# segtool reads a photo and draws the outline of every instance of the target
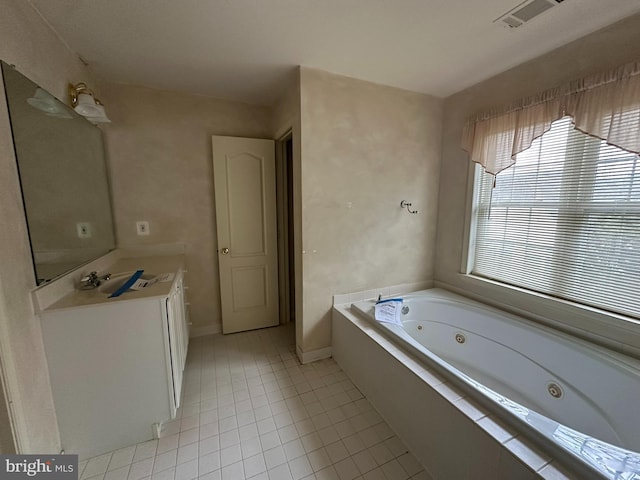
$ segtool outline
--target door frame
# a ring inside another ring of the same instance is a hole
[[[294,114],[284,117],[275,130],[274,138],[277,144],[291,133],[292,139],[291,186],[292,190],[291,195],[293,207],[290,213],[293,231],[289,233],[293,243],[292,247],[293,257],[289,259],[293,268],[293,279],[294,299],[293,303],[294,309],[296,345],[296,354],[300,362],[303,363],[304,355],[303,347],[304,335],[303,300],[303,267],[302,210],[302,173],[301,129],[299,112]]]
[[[296,319],[295,296],[295,261],[294,254],[295,244],[294,240],[293,187],[294,178],[293,173],[293,150],[287,151],[286,145],[288,141],[293,142],[293,129],[289,129],[275,141],[276,169],[276,201],[278,244],[278,275],[280,324],[287,324]]]

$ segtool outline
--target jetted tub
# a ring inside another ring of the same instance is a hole
[[[549,441],[578,458],[605,478],[631,480],[640,478],[640,448],[640,361],[615,353],[464,297],[438,288],[403,296],[401,320],[402,326],[375,321],[374,316],[374,301],[354,302],[352,309],[366,317],[445,374],[509,421],[543,435]]]

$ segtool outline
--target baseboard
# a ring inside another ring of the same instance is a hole
[[[221,333],[221,326],[222,325],[218,324],[211,325],[202,327],[191,327],[190,330],[189,337],[192,338]]]
[[[323,359],[332,357],[332,347],[328,347],[320,349],[312,350],[307,352],[303,352],[299,345],[296,349],[297,355],[301,363],[304,364],[309,363]]]

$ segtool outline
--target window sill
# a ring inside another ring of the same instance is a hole
[[[631,318],[548,296],[470,274],[457,274],[454,280],[455,284],[439,281],[435,282],[436,286],[447,289],[524,317],[627,355],[640,359],[640,322]]]

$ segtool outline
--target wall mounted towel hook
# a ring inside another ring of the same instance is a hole
[[[400,204],[401,208],[406,208],[409,213],[413,214],[417,214],[420,212],[417,210],[411,210],[412,203],[405,201],[407,200],[402,200]]]

